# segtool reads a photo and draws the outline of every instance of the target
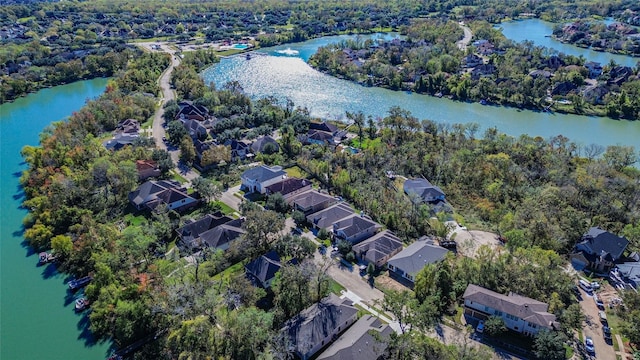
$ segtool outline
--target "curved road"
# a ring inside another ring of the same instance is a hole
[[[465,51],[467,47],[473,36],[471,30],[466,26],[459,22],[459,26],[463,29],[464,33],[464,38],[456,43],[459,49],[463,51]]]

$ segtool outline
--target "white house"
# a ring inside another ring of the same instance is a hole
[[[278,182],[287,177],[286,172],[279,166],[268,167],[268,166],[263,165],[261,166],[246,170],[241,176],[242,189],[243,189],[250,193],[257,192],[265,195],[267,187]]]
[[[501,294],[473,284],[469,284],[463,296],[464,302],[465,315],[481,320],[485,320],[492,316],[497,316],[502,318],[507,328],[522,334],[530,336],[535,336],[542,329],[548,329],[550,330],[558,328],[555,315],[547,312],[549,305],[545,303],[513,293],[506,295]]]

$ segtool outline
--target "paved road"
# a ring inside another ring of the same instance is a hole
[[[233,195],[238,192],[240,188],[240,184],[239,186],[232,187],[223,192],[220,198],[220,202],[221,201],[232,208],[237,211],[239,211],[240,204],[242,203],[243,199],[239,198]]]
[[[600,322],[598,314],[600,310],[595,303],[592,296],[589,295],[580,289],[582,296],[580,303],[582,310],[588,320],[583,323],[583,334],[586,339],[587,335],[593,339],[596,356],[594,357],[599,360],[617,360],[613,346],[606,343],[603,336],[602,325]]]
[[[466,50],[467,47],[472,38],[472,34],[471,29],[466,26],[462,24],[458,25],[463,29],[464,33],[464,38],[456,43],[459,49],[463,51]]]

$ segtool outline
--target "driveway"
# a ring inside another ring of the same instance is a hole
[[[595,358],[599,360],[616,360],[616,355],[613,346],[606,343],[603,336],[602,327],[598,314],[600,310],[595,303],[593,296],[589,295],[580,289],[582,299],[580,303],[583,313],[585,314],[586,320],[583,324],[583,334],[585,339],[588,336],[593,339],[595,350]]]
[[[238,192],[240,188],[240,185],[229,188],[224,192],[223,192],[220,198],[220,202],[221,201],[232,208],[233,209],[237,211],[239,211],[240,204],[242,203],[243,199],[236,197],[238,196],[233,195]]]
[[[464,38],[456,43],[456,44],[461,51],[465,51],[468,45],[472,38],[472,34],[471,29],[461,23],[458,25],[463,29],[464,33]]]

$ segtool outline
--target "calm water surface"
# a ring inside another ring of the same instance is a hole
[[[522,134],[546,137],[564,135],[579,144],[626,145],[637,146],[640,142],[640,122],[619,121],[606,118],[544,113],[525,110],[452,101],[447,99],[370,87],[365,87],[321,73],[311,68],[306,62],[319,46],[353,37],[347,35],[329,37],[259,50],[262,56],[255,55],[249,61],[242,56],[223,59],[220,63],[204,71],[202,75],[206,82],[213,82],[219,87],[229,81],[238,81],[249,95],[254,98],[273,96],[280,99],[290,98],[298,106],[307,107],[313,116],[341,120],[345,119],[345,111],[359,111],[375,117],[384,116],[391,106],[399,106],[408,110],[421,119],[429,119],[449,124],[476,122],[484,129],[496,127],[501,131],[514,136]],[[384,35],[388,38],[395,35]]]
[[[107,79],[94,79],[43,90],[7,104],[0,105],[0,195],[2,205],[0,209],[0,360],[83,359],[104,359],[108,351],[108,344],[90,346],[92,342],[83,331],[87,320],[73,312],[73,298],[67,294],[65,277],[56,273],[53,267],[36,267],[38,254],[33,254],[23,245],[22,220],[27,212],[19,207],[24,198],[19,185],[19,175],[26,167],[20,155],[21,148],[25,145],[38,145],[40,132],[52,122],[64,119],[83,106],[86,99],[97,97],[105,90]]]

